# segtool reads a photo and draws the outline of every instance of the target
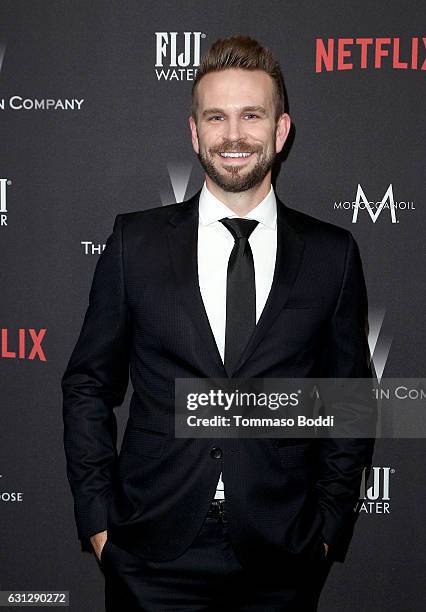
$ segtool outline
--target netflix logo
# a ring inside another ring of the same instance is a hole
[[[395,69],[426,71],[426,37],[414,37],[404,40],[398,37],[394,38],[388,37],[372,38],[330,38],[325,41],[320,38],[316,38],[315,72],[352,70],[356,68],[365,69],[369,68],[380,69],[384,66],[389,66]]]
[[[1,332],[1,338],[0,357],[6,359],[25,359],[32,360],[47,361],[42,345],[42,342],[46,333],[46,329],[41,329],[38,331],[32,328],[28,329],[20,328],[16,331],[12,331],[2,327]]]

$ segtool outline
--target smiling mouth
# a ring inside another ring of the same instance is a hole
[[[219,152],[218,155],[223,158],[226,159],[245,159],[249,157],[254,153],[252,152]]]

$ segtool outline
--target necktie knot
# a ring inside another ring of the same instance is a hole
[[[235,241],[239,239],[243,238],[247,240],[258,224],[259,222],[256,220],[240,218],[224,218],[219,220],[230,232],[234,236]]]

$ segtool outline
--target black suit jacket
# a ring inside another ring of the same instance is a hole
[[[329,543],[333,558],[343,562],[357,516],[356,507],[363,468],[371,465],[374,439],[301,440],[275,439],[175,439],[174,434],[174,380],[179,377],[301,378],[318,376],[343,378],[371,376],[366,328],[368,302],[359,252],[351,232],[287,207],[277,198],[277,258],[271,290],[257,326],[233,372],[226,371],[217,348],[199,290],[197,268],[198,203],[200,191],[183,203],[119,215],[96,267],[83,326],[62,379],[65,452],[79,538],[84,542],[92,535],[108,528],[108,538],[119,546],[154,560],[169,560],[179,555],[192,543],[204,519],[222,470],[229,509],[229,532],[237,555],[244,564],[274,562],[288,556],[296,560],[321,549],[323,540]],[[128,384],[129,367],[134,390],[120,453],[116,449],[117,430],[114,408],[122,404]],[[211,453],[211,448],[221,448],[221,453]]]

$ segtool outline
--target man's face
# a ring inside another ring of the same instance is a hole
[[[192,137],[192,144],[208,177],[223,190],[229,192],[240,192],[248,190],[262,182],[271,169],[276,156],[281,150],[287,137],[291,122],[288,114],[283,114],[276,123],[273,96],[273,81],[267,73],[259,70],[229,69],[206,74],[198,85],[198,105],[197,122],[189,118]]]

